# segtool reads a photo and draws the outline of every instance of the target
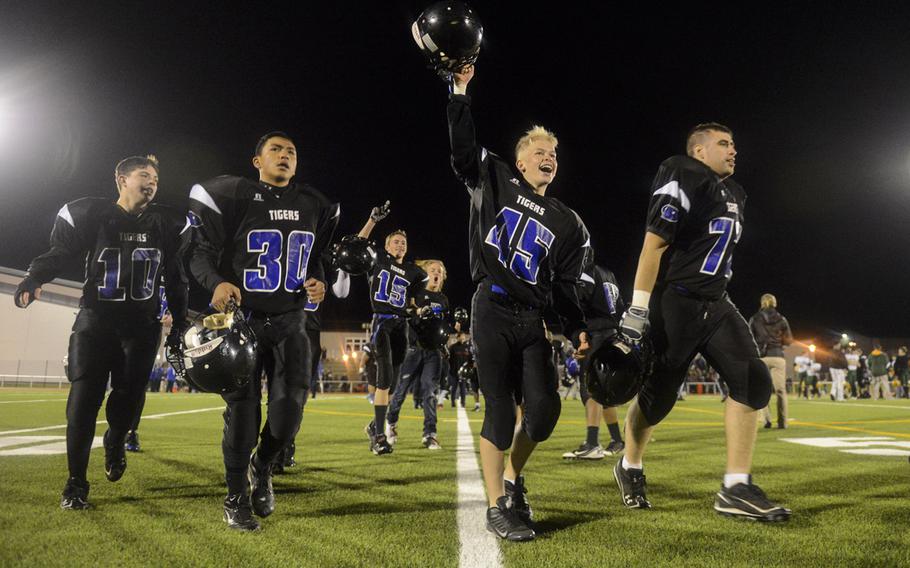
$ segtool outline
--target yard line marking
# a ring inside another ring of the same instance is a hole
[[[818,428],[851,432],[856,432],[881,436],[892,436],[906,439],[910,439],[910,434],[902,433],[879,431],[867,429],[851,427],[839,426],[824,423],[820,423],[791,419],[791,423],[796,425],[807,426]]]
[[[906,410],[910,411],[910,405],[906,406],[890,405],[882,405],[858,403],[843,401],[839,402],[812,401],[812,404],[820,404],[840,406],[844,408],[856,407],[879,408],[885,408]]]
[[[486,530],[486,511],[488,503],[481,474],[475,455],[473,438],[466,412],[462,407],[458,408],[456,463],[457,469],[458,493],[457,521],[459,536],[459,568],[501,568],[502,564],[501,552],[495,536]]]
[[[166,413],[143,416],[142,419],[155,419],[178,415],[190,414],[213,411],[214,410],[223,410],[224,406],[215,407],[191,410]],[[66,428],[67,424],[58,425],[7,431],[0,431],[0,435],[6,435],[53,430],[62,428]],[[106,424],[106,420],[96,421],[96,425]]]

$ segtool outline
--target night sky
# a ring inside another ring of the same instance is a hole
[[[599,2],[477,2],[472,3],[485,25],[484,44],[471,87],[480,143],[509,156],[515,140],[531,123],[542,123],[560,137],[558,178],[548,191],[578,211],[588,226],[600,262],[614,270],[628,299],[642,239],[650,182],[661,160],[684,151],[684,135],[694,123],[714,120],[731,126],[739,153],[735,177],[749,193],[743,236],[736,250],[730,293],[747,318],[757,309],[760,293],[774,292],[798,336],[846,330],[881,337],[910,336],[910,254],[910,9],[903,3],[796,2],[784,7],[689,2],[672,13],[654,3],[634,13]],[[372,206],[391,199],[394,212],[377,228],[376,238],[399,226],[409,233],[411,258],[442,257],[450,270],[446,290],[455,305],[467,305],[472,290],[466,253],[468,198],[450,170],[445,116],[446,88],[425,66],[408,27],[428,2],[277,2],[245,11],[228,11],[215,4],[166,11],[153,3],[61,8],[38,2],[0,7],[0,265],[21,269],[45,249],[55,214],[63,203],[86,195],[115,197],[112,168],[125,155],[155,153],[162,162],[160,201],[185,208],[190,185],[220,174],[256,176],[249,160],[257,137],[274,128],[291,132],[300,152],[299,176],[343,204],[338,236],[358,231]],[[348,301],[326,304],[327,325],[368,320],[366,283],[358,281]],[[78,264],[65,276],[81,280]]]

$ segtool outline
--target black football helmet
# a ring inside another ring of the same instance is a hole
[[[376,261],[376,245],[371,241],[355,235],[344,236],[341,241],[335,244],[332,249],[332,265],[335,270],[340,269],[352,275],[360,275],[369,273],[374,268]]]
[[[470,318],[468,311],[462,307],[457,307],[453,313],[453,318],[455,322],[461,324],[462,331],[465,331],[466,327],[469,322]]]
[[[601,345],[591,356],[586,375],[584,379],[591,397],[597,402],[605,406],[616,406],[624,404],[637,395],[643,382],[650,372],[652,364],[652,352],[650,343],[646,340],[633,344],[620,336],[615,336]]]
[[[427,7],[412,25],[412,34],[415,41],[428,59],[429,65],[446,81],[451,80],[451,74],[475,62],[479,54],[483,33],[483,27],[477,14],[463,2],[455,1],[440,1]]]
[[[250,382],[256,366],[257,344],[255,335],[241,312],[238,310],[231,313],[217,313],[209,315],[200,321],[199,316],[183,335],[181,345],[169,350],[167,358],[177,373],[193,387],[200,391],[223,394],[238,390]]]
[[[444,347],[449,337],[454,331],[450,324],[439,314],[429,312],[426,314],[418,317],[413,320],[413,327],[417,336],[418,344],[425,349],[436,349]]]
[[[461,365],[457,372],[459,381],[467,384],[477,379],[477,371],[476,366],[471,360]]]

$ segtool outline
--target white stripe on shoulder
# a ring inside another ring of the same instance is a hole
[[[199,184],[195,184],[192,188],[189,197],[205,205],[219,214],[222,214],[214,200],[208,192]]]
[[[591,246],[591,242],[590,237],[588,237],[582,248],[590,248]]]
[[[333,216],[333,218],[338,217],[340,216],[340,212],[341,208],[340,209],[340,204],[341,203],[337,204],[336,210]]]
[[[68,205],[66,204],[58,211],[58,216],[66,221],[75,229],[74,221],[71,214],[68,209]]]
[[[655,191],[653,195],[665,194],[679,200],[684,210],[688,212],[691,206],[689,198],[683,189],[675,179],[666,184],[662,187]]]
[[[487,149],[483,147],[481,149],[481,162],[485,161],[487,157],[488,153]]]
[[[590,282],[588,283],[594,284],[595,282],[594,278],[586,273],[582,273],[580,277],[580,280],[586,282]]]
[[[181,235],[191,228],[192,224],[191,224],[189,216],[188,217],[187,215],[185,224],[179,234]]]

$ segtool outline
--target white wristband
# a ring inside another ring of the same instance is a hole
[[[648,309],[651,293],[641,290],[634,290],[631,305],[636,307],[640,307]]]

